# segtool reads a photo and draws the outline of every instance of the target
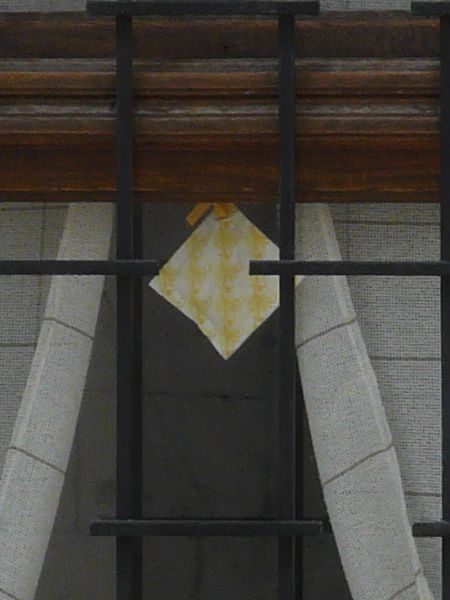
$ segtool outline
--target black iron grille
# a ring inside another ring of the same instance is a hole
[[[295,94],[294,67],[295,60],[294,37],[296,16],[313,16],[319,13],[319,2],[300,0],[91,0],[87,6],[89,14],[116,16],[117,68],[117,236],[116,259],[104,261],[0,261],[0,275],[22,274],[83,275],[105,274],[117,276],[117,518],[91,523],[91,534],[115,537],[117,542],[116,564],[117,600],[142,600],[142,536],[229,536],[252,537],[273,536],[279,538],[279,600],[302,600],[302,536],[319,535],[331,530],[326,521],[304,519],[302,502],[302,443],[300,426],[302,413],[301,388],[295,356],[295,316],[294,305],[295,275],[352,275],[441,276],[442,433],[443,445],[443,521],[414,524],[415,536],[443,537],[443,600],[450,600],[450,207],[450,2],[414,3],[415,13],[441,17],[441,260],[437,262],[304,262],[295,260],[295,207],[294,184]],[[279,333],[279,519],[256,520],[196,519],[179,520],[145,519],[142,513],[142,395],[141,382],[142,360],[142,276],[158,274],[158,261],[142,260],[142,230],[141,207],[133,201],[133,100],[132,80],[133,66],[132,35],[133,17],[141,15],[237,16],[266,16],[279,19],[279,151],[280,261],[253,261],[249,267],[252,274],[279,276],[280,288]]]

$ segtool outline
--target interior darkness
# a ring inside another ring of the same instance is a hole
[[[194,324],[148,287],[147,279],[143,284],[144,314],[144,514],[149,517],[257,517],[275,517],[277,513],[277,313],[256,331],[229,361],[224,361]],[[89,537],[89,522],[115,514],[115,349],[115,278],[107,278],[87,383],[73,450],[59,509],[36,600],[87,600],[113,600],[115,596],[115,541],[111,538]],[[144,595],[145,600],[277,600],[277,540],[268,538],[250,539],[228,538],[147,538],[145,542]],[[331,535],[305,538],[304,563],[304,600],[351,600]],[[165,205],[147,204],[144,209],[144,257],[167,260],[192,231],[185,218],[192,204]],[[310,442],[305,428],[304,472],[305,476],[305,517],[316,517],[326,515]],[[268,235],[276,241],[276,205],[248,204],[240,208]]]
[[[193,323],[153,291],[144,287],[144,333],[145,515],[157,517],[216,517],[275,517],[277,513],[277,313],[264,323],[230,360],[224,361]],[[145,597],[161,600],[222,600],[277,599],[277,541],[272,539],[205,538],[201,539],[170,538],[160,539],[150,538],[145,541]],[[331,535],[305,539],[304,583],[305,597],[312,600],[351,600]],[[146,205],[144,212],[144,256],[167,260],[193,230],[184,219],[191,205],[166,206]],[[324,516],[325,510],[309,437],[305,425],[305,516]],[[271,238],[276,241],[276,206],[248,205],[240,208]]]

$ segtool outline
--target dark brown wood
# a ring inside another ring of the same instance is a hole
[[[372,137],[350,145],[341,140],[324,139],[316,142],[310,141],[299,148],[304,158],[298,171],[296,192],[299,201],[358,202],[400,201],[413,202],[437,201],[438,191],[436,167],[437,161],[435,144],[422,144],[421,148],[414,147],[414,140],[410,138],[390,139],[396,145],[388,149],[384,138]],[[138,200],[155,201],[212,201],[216,202],[275,201],[277,197],[276,157],[274,139],[261,139],[256,143],[246,143],[238,138],[216,139],[203,140],[203,148],[193,148],[191,144],[169,143],[139,147],[136,152],[136,196]],[[115,181],[114,154],[111,150],[92,147],[84,149],[46,146],[26,149],[14,147],[2,155],[1,186],[1,197],[6,200],[114,200]],[[23,164],[27,169],[24,177]]]
[[[297,62],[298,130],[297,200],[302,201],[434,201],[438,200],[438,59],[418,57],[433,55],[437,24],[401,16],[373,17],[332,15],[301,24],[303,54],[314,53],[327,55],[332,48],[344,55],[374,49],[394,57],[399,45],[417,58],[302,58]],[[114,135],[114,62],[108,56],[112,50],[112,23],[80,16],[29,17],[5,16],[0,21],[0,45],[4,58],[0,60],[0,200],[43,200],[114,199],[115,181]],[[163,59],[137,59],[135,73],[135,179],[137,199],[153,201],[275,201],[277,194],[277,81],[276,60],[268,58],[238,59],[220,58],[176,60],[167,56]],[[158,51],[150,32],[161,42],[158,52],[168,55],[176,46],[181,54],[183,39],[192,54],[220,54],[218,39],[227,32],[241,42],[239,48],[271,54],[270,21],[237,20],[237,31],[203,20],[198,35],[187,20],[177,20],[170,26],[163,20],[149,22],[137,20],[136,45],[151,56]],[[361,30],[369,37],[363,43]],[[61,57],[52,59],[52,52]]]
[[[380,13],[323,13],[319,18],[298,21],[296,37],[297,55],[301,57],[398,57],[438,57],[438,25],[435,20],[412,17],[406,13],[391,13],[384,11]],[[149,59],[178,58],[255,58],[275,57],[277,52],[276,39],[276,24],[273,19],[251,19],[247,18],[215,19],[160,18],[156,19],[138,18],[135,24],[135,55]],[[28,15],[21,14],[0,15],[0,56],[6,58],[38,57],[43,58],[107,58],[114,56],[114,31],[112,18],[89,17],[82,13],[75,13],[51,15]]]

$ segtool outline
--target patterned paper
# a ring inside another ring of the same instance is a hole
[[[277,276],[249,276],[249,260],[278,259],[279,253],[278,247],[235,207],[231,205],[225,213],[211,212],[164,266],[159,275],[150,282],[150,286],[189,318],[193,320],[223,358],[228,359],[245,341],[273,312],[279,305],[279,284]]]

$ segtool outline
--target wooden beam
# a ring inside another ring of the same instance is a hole
[[[438,197],[438,61],[431,57],[437,26],[426,21],[392,17],[393,31],[379,18],[364,21],[367,34],[378,35],[382,48],[388,44],[382,38],[403,31],[404,47],[426,58],[303,58],[297,61],[298,129],[297,199],[301,201],[437,201]],[[96,55],[109,54],[109,41],[96,37],[108,26],[112,37],[112,23],[73,17],[5,17],[0,20],[0,45],[4,57],[0,61],[0,200],[113,200],[115,187],[114,126],[114,64],[111,58]],[[269,58],[244,59],[212,58],[174,60],[167,58],[137,59],[135,73],[135,108],[136,198],[148,201],[275,201],[277,193],[277,159],[276,60]],[[318,23],[301,24],[310,35],[309,47],[303,46],[303,55],[318,48],[318,40],[323,37],[322,53],[331,52],[331,40],[342,40],[336,47],[343,55],[362,46],[362,38],[344,37],[362,29],[361,16],[348,20],[347,34],[330,31],[340,17],[335,15]],[[190,54],[218,52],[218,29],[204,21],[199,36],[193,35],[192,24],[185,20],[178,31],[184,31]],[[137,45],[147,43],[144,33],[159,31],[160,41],[174,32],[165,22],[138,22]],[[244,21],[255,37],[245,41],[249,48],[265,36],[272,23]],[[77,42],[67,28],[70,22],[79,35]],[[26,39],[24,27],[28,18],[32,34]],[[166,43],[159,48],[163,55],[171,45]],[[144,47],[151,56],[157,48]],[[244,44],[243,31],[236,37]],[[392,40],[394,56],[398,41]],[[54,52],[61,58],[47,58]]]
[[[413,17],[408,13],[394,12],[350,12],[341,13],[326,12],[317,18],[298,21],[296,27],[296,52],[299,57],[320,58],[363,58],[438,57],[438,24],[436,20]],[[205,58],[260,58],[275,57],[277,52],[277,28],[273,19],[243,18],[190,19],[180,18],[136,19],[134,30],[136,56],[149,59]],[[0,14],[0,58],[109,58],[115,55],[113,18],[89,17],[82,12],[59,14]]]

